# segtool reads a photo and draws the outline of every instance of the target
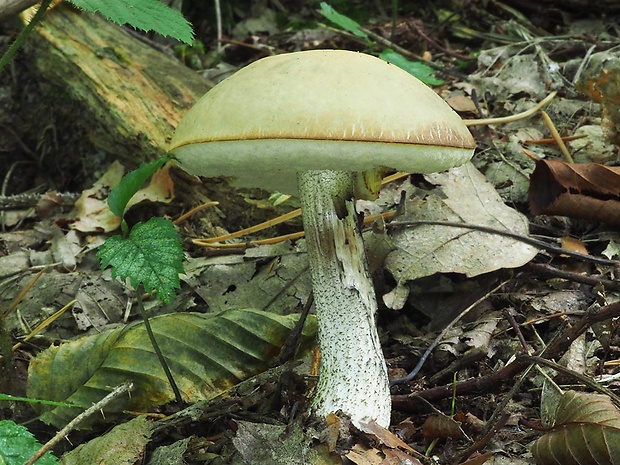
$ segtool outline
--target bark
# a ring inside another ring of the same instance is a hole
[[[210,88],[210,83],[177,61],[134,37],[125,30],[95,14],[80,12],[67,5],[62,5],[48,11],[41,25],[35,28],[30,43],[29,56],[38,73],[57,93],[59,101],[65,98],[73,103],[77,102],[84,113],[73,115],[76,125],[87,125],[90,139],[96,147],[106,153],[114,153],[117,157],[134,163],[156,158],[166,152],[168,143],[174,129],[187,109]]]
[[[2,21],[37,3],[37,0],[0,0],[0,21]]]
[[[327,414],[341,410],[350,416],[355,425],[360,427],[360,422],[373,420],[387,428],[390,422],[391,406],[387,370],[376,327],[377,302],[368,267],[353,196],[354,186],[354,176],[349,172],[309,171],[299,173],[299,190],[311,272],[316,312],[319,330],[318,337],[321,354],[319,369],[319,378],[313,401],[313,408],[317,416],[324,418]]]

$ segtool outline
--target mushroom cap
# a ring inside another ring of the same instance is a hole
[[[192,107],[179,123],[171,142],[171,151],[183,169],[193,174],[209,177],[227,176],[239,187],[256,187],[293,194],[297,193],[297,171],[310,170],[368,171],[381,168],[417,173],[439,172],[463,164],[471,158],[476,143],[461,118],[433,91],[417,79],[401,69],[371,55],[341,50],[313,50],[272,56],[256,61],[215,86]]]

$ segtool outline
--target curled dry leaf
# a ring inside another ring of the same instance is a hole
[[[400,448],[411,452],[415,452],[412,448],[392,432],[378,424],[375,420],[372,420],[368,422],[361,421],[360,424],[361,428],[365,433],[374,435],[380,443],[390,448]]]
[[[612,225],[620,225],[620,167],[610,167],[593,163],[571,164],[556,160],[539,160],[530,178],[529,203],[531,212],[535,215],[557,215],[605,222]]]
[[[620,413],[609,397],[603,395],[579,393],[574,391],[568,391],[562,397],[557,407],[554,425],[551,431],[537,440],[532,447],[532,453],[538,465],[620,465]]]
[[[425,421],[422,427],[423,436],[427,439],[445,439],[449,438],[458,439],[464,439],[466,436],[458,422],[448,416],[442,415],[430,415]]]

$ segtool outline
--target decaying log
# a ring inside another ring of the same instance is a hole
[[[120,159],[132,162],[149,160],[163,155],[174,129],[186,110],[211,87],[209,82],[172,58],[140,41],[121,28],[97,15],[78,11],[67,5],[61,5],[48,11],[41,25],[35,28],[29,47],[29,55],[40,76],[73,102],[78,102],[85,114],[76,117],[76,124],[86,124],[91,142],[105,153],[113,153]]]
[[[65,106],[58,111],[69,121],[68,130],[84,133],[101,153],[106,154],[108,160],[119,159],[127,168],[135,168],[139,162],[151,160],[165,154],[174,129],[187,109],[211,87],[211,83],[160,50],[156,50],[122,28],[96,15],[78,11],[70,6],[62,4],[47,12],[43,22],[36,27],[28,43],[27,60],[37,78],[51,86],[57,96],[51,104]],[[202,184],[192,178],[181,176],[178,169],[175,178],[176,196],[184,205],[183,210],[210,200],[220,201],[219,211],[205,210],[200,229],[196,234],[211,234],[221,227],[231,231],[263,221],[294,208],[285,206],[274,207],[263,192],[238,192],[227,183],[214,180]]]
[[[0,22],[35,4],[37,0],[0,0]]]

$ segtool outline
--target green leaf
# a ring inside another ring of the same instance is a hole
[[[108,19],[120,25],[127,24],[144,31],[154,31],[164,36],[169,36],[189,44],[193,41],[193,31],[191,26],[181,14],[157,0],[68,0],[75,6],[90,12],[98,12]]]
[[[331,21],[343,29],[359,37],[366,39],[368,39],[368,36],[359,23],[348,17],[339,13],[328,4],[322,1],[320,4],[321,9],[320,13],[327,19]]]
[[[182,260],[184,256],[180,239],[174,226],[170,221],[160,217],[155,217],[144,223],[138,223],[132,228],[128,238],[117,235],[108,238],[99,248],[97,255],[101,262],[101,270],[111,265],[113,278],[119,276],[123,280],[129,279],[135,290],[141,282],[147,292],[157,291],[157,298],[167,303],[174,296],[175,290],[180,287],[179,274],[183,272]]]
[[[0,465],[23,465],[33,455],[39,450],[42,446],[28,430],[28,429],[9,420],[2,420],[0,423]],[[58,463],[57,459],[48,451],[37,461],[37,465],[50,465]]]
[[[129,422],[118,425],[108,432],[94,438],[63,455],[62,460],[62,465],[107,464],[127,464],[144,463],[144,458],[151,436],[153,428],[153,422],[143,415],[135,418]],[[186,463],[183,459],[175,463]],[[158,463],[172,463],[163,461]]]
[[[439,85],[445,82],[444,81],[436,77],[436,72],[434,69],[422,62],[409,60],[402,55],[390,49],[387,49],[378,56],[383,60],[401,68],[428,85]]]
[[[86,421],[91,422],[115,422],[124,411],[143,411],[174,400],[174,395],[153,348],[142,321],[137,321],[126,326],[105,331],[50,348],[42,352],[29,364],[28,396],[66,402],[81,405],[81,409],[40,405],[35,406],[42,420],[60,428],[85,409],[107,395],[113,387],[129,380],[135,384],[131,396],[121,396],[105,407],[105,416],[97,415]],[[177,313],[150,318],[151,326],[184,401],[191,403],[215,397],[240,382],[268,369],[298,320],[300,315],[279,316],[269,312],[251,309],[233,309],[215,313]],[[316,318],[311,315],[306,322],[301,340],[305,350],[312,346],[316,332]],[[88,422],[79,427],[89,427]]]
[[[125,175],[117,186],[113,188],[108,198],[108,205],[113,214],[119,217],[123,216],[126,207],[129,201],[143,185],[146,180],[150,177],[170,159],[167,155],[156,160],[146,163],[141,164],[136,170],[131,171]]]

